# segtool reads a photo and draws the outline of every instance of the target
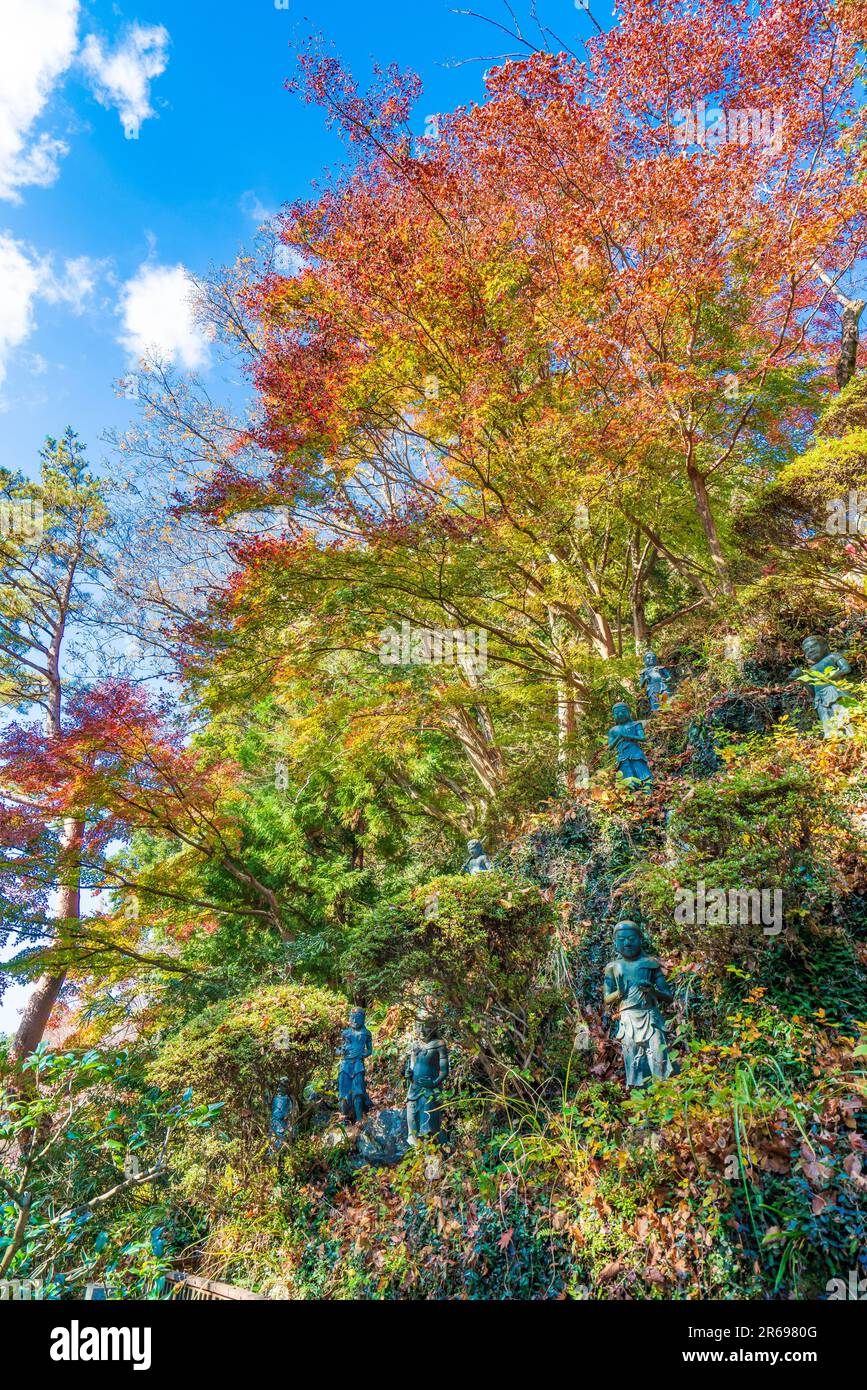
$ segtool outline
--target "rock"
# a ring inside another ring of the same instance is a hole
[[[366,1120],[357,1140],[357,1150],[363,1161],[372,1166],[385,1166],[397,1164],[407,1153],[409,1145],[405,1109],[385,1109],[371,1114]]]
[[[443,1168],[442,1161],[439,1155],[433,1155],[426,1162],[424,1171],[427,1182],[433,1182],[437,1180],[442,1176]]]

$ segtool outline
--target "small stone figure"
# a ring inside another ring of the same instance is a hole
[[[410,1082],[406,1103],[407,1125],[410,1145],[415,1144],[421,1139],[441,1140],[443,1124],[443,1112],[438,1093],[449,1074],[449,1061],[447,1045],[439,1036],[439,1022],[434,1019],[424,1019],[419,1024],[420,1037],[413,1045],[405,1067],[405,1074]]]
[[[657,959],[645,954],[642,933],[635,923],[621,920],[614,929],[614,948],[617,956],[606,965],[604,975],[604,1004],[617,1010],[617,1018],[612,1035],[621,1042],[627,1087],[643,1087],[654,1077],[666,1078],[678,1071],[669,1054],[665,1023],[659,1008],[660,1001],[671,1002],[673,996]]]
[[[808,669],[796,668],[791,674],[791,680],[803,676],[811,677],[815,708],[820,721],[824,739],[836,734],[847,738],[853,734],[844,703],[845,693],[832,683],[822,678],[830,674],[845,676],[851,671],[850,663],[841,655],[830,651],[825,639],[810,635],[802,642],[802,649],[809,664]]]
[[[471,874],[491,871],[493,867],[491,861],[487,856],[480,841],[476,840],[471,840],[466,843],[469,857],[462,867],[461,872]]]
[[[608,746],[614,748],[619,772],[625,780],[632,784],[651,784],[652,775],[641,746],[645,738],[645,732],[641,722],[633,721],[628,704],[622,703],[614,704],[612,712],[615,720],[615,725],[608,733]]]
[[[365,1025],[365,1012],[357,1007],[350,1013],[350,1026],[343,1030],[343,1041],[338,1078],[338,1097],[341,1114],[346,1121],[360,1123],[372,1105],[366,1089],[365,1059],[372,1054],[372,1037]]]
[[[270,1152],[275,1155],[279,1153],[282,1147],[289,1127],[292,1104],[291,1099],[281,1084],[272,1102],[270,1128]]]
[[[651,712],[657,711],[668,702],[669,692],[670,670],[657,666],[655,652],[647,651],[644,655],[644,664],[639,676],[639,683],[643,688],[648,699]]]

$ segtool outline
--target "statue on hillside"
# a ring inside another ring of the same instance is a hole
[[[652,774],[646,760],[642,745],[645,738],[645,732],[641,722],[633,720],[628,704],[623,703],[614,704],[612,712],[615,720],[615,725],[608,733],[608,746],[614,748],[619,772],[629,784],[645,784],[649,791],[649,785],[652,781]]]
[[[348,1122],[361,1123],[366,1112],[371,1109],[371,1101],[366,1089],[365,1059],[372,1054],[372,1040],[370,1031],[365,1027],[365,1011],[358,1008],[351,1010],[349,1026],[343,1030],[342,1037],[341,1060],[338,1075],[338,1101],[342,1117]]]
[[[644,690],[649,702],[651,712],[657,711],[667,703],[670,691],[669,683],[671,679],[671,672],[666,668],[662,668],[657,665],[656,654],[652,651],[648,651],[644,654],[643,667],[639,675],[639,683]]]
[[[621,1043],[627,1087],[643,1087],[654,1077],[664,1078],[675,1074],[677,1068],[670,1057],[665,1023],[659,1007],[661,1002],[671,1002],[673,997],[658,960],[645,953],[642,933],[635,923],[627,920],[617,923],[614,932],[615,958],[605,966],[603,1003],[618,1013],[612,1035]]]
[[[826,678],[833,675],[845,676],[850,673],[851,667],[846,658],[835,652],[831,652],[824,638],[809,636],[802,642],[802,649],[809,665],[806,669],[796,668],[790,678],[808,677],[813,689],[814,705],[822,727],[823,737],[828,738],[835,734],[846,737],[851,736],[852,730],[845,706],[845,693]]]
[[[275,1155],[279,1153],[283,1146],[291,1121],[292,1102],[282,1082],[272,1102],[270,1124],[270,1152]]]
[[[447,1045],[440,1035],[439,1021],[427,1017],[419,1022],[419,1036],[412,1046],[405,1068],[405,1074],[410,1082],[406,1102],[407,1125],[410,1144],[416,1144],[421,1139],[441,1140],[444,1119],[440,1096],[441,1089],[449,1074],[449,1061]]]
[[[474,874],[491,871],[493,867],[491,862],[485,853],[483,846],[479,840],[468,840],[467,847],[469,857],[462,867],[461,873]]]

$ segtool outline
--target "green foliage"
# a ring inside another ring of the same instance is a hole
[[[728,752],[728,770],[718,777],[694,784],[672,810],[667,824],[668,860],[638,870],[631,883],[648,920],[660,922],[660,942],[666,948],[690,951],[723,968],[744,951],[755,952],[774,945],[792,950],[809,935],[809,926],[827,907],[834,877],[828,839],[828,810],[821,787],[805,768],[782,761],[773,746],[753,737]],[[695,893],[700,880],[707,889],[782,892],[782,928],[770,941],[759,923],[749,926],[730,921],[688,922],[677,908],[679,888]]]
[[[225,1104],[224,1127],[230,1133],[261,1136],[265,1132],[271,1099],[282,1082],[294,1104],[299,1122],[304,1118],[304,1090],[322,1069],[332,1066],[347,1008],[346,1001],[328,990],[308,985],[286,984],[259,989],[211,1007],[169,1039],[150,1069],[155,1083],[170,1091],[188,1091],[201,1101]]]
[[[463,1044],[471,1060],[478,1063],[490,1083],[499,1089],[506,1073],[517,1079],[538,1075],[544,1042],[552,1036],[565,1005],[562,996],[546,977],[546,967],[556,946],[551,910],[536,887],[493,873],[442,876],[407,892],[360,920],[344,964],[354,993],[393,1002],[412,999],[445,1013],[448,1035]]]
[[[0,1103],[0,1264],[4,1277],[42,1281],[46,1297],[82,1296],[83,1285],[90,1280],[106,1282],[118,1297],[150,1296],[174,1244],[184,1244],[187,1218],[173,1207],[167,1189],[171,1166],[187,1134],[208,1130],[221,1106],[196,1103],[189,1092],[180,1097],[165,1094],[147,1080],[141,1059],[124,1052],[112,1055],[94,1051],[53,1053],[43,1042],[26,1061],[22,1076],[4,1075]],[[165,1233],[161,1244],[150,1240],[155,1227]]]

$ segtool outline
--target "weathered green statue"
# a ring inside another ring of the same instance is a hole
[[[674,998],[657,959],[645,953],[642,933],[635,923],[621,920],[614,929],[615,959],[606,964],[604,976],[604,1004],[618,1013],[612,1036],[620,1041],[623,1054],[627,1087],[643,1087],[654,1077],[669,1077],[678,1070],[669,1055],[665,1022],[659,1008],[660,1002],[670,1002]]]
[[[657,665],[656,654],[652,651],[648,650],[644,655],[642,668],[639,674],[639,683],[643,688],[648,699],[651,712],[657,711],[667,703],[670,691],[669,684],[672,675],[667,668],[662,668]]]
[[[470,840],[466,843],[469,857],[462,867],[461,872],[471,874],[490,871],[492,867],[491,861],[485,853],[483,846],[479,840]]]
[[[372,1105],[366,1089],[365,1059],[372,1054],[372,1040],[370,1031],[365,1027],[365,1013],[361,1008],[351,1010],[349,1027],[343,1030],[343,1041],[338,1078],[338,1095],[340,1111],[346,1121],[360,1123]]]
[[[822,727],[823,737],[828,738],[834,735],[847,737],[853,734],[845,706],[845,693],[826,678],[830,675],[846,676],[852,670],[846,658],[835,652],[831,652],[825,639],[811,635],[802,642],[802,649],[808,663],[808,669],[796,668],[791,674],[791,680],[803,676],[809,677],[814,696],[814,705]]]
[[[649,790],[652,779],[652,773],[647,763],[642,746],[645,739],[645,733],[642,722],[633,720],[628,704],[622,703],[614,704],[612,711],[616,724],[608,733],[608,746],[614,748],[619,772],[623,778],[633,786],[642,784]]]
[[[443,1112],[439,1096],[442,1087],[449,1074],[449,1061],[447,1045],[439,1036],[439,1022],[429,1017],[419,1022],[419,1038],[413,1045],[405,1067],[405,1074],[410,1082],[406,1105],[408,1135],[410,1145],[427,1138],[440,1139],[443,1127]]]

